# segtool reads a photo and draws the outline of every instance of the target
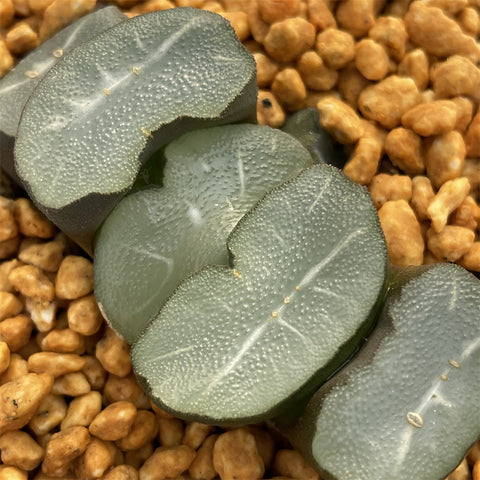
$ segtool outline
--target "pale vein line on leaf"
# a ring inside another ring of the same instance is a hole
[[[257,327],[246,339],[241,346],[236,355],[217,372],[211,378],[205,389],[202,391],[201,395],[208,395],[211,390],[220,382],[235,368],[245,355],[257,341],[261,336],[268,325],[266,323]]]
[[[243,195],[245,191],[245,173],[243,159],[242,161],[242,156],[240,152],[237,152],[236,156],[237,162],[237,166],[239,182],[240,190],[239,196]]]
[[[81,22],[73,28],[69,35],[69,36],[64,43],[62,47],[58,47],[63,49],[64,50],[66,49],[73,43],[77,36],[79,31],[81,31],[85,24],[85,22]]]
[[[56,60],[54,57],[50,57],[42,61],[34,63],[30,69],[34,71],[39,72],[39,76],[38,76],[33,79],[27,76],[23,80],[19,82],[18,81],[11,85],[8,85],[0,89],[0,93],[6,93],[12,90],[16,90],[20,86],[26,83],[30,83],[34,80],[39,83],[42,75],[46,72],[55,64]]]
[[[190,345],[190,346],[171,351],[161,355],[156,356],[153,360],[156,361],[160,360],[164,360],[168,358],[174,357],[193,350],[195,349],[195,345]]]
[[[272,230],[272,235],[279,241],[282,246],[285,246],[285,241],[281,235],[278,232],[274,224]]]
[[[453,278],[452,293],[451,300],[448,307],[448,310],[451,311],[454,307],[456,303],[457,299],[457,284],[456,277]]]
[[[103,85],[99,89],[95,98],[91,99],[87,107],[82,110],[80,115],[77,115],[74,120],[76,123],[83,124],[85,116],[91,115],[92,111],[98,109],[97,105],[106,101],[107,96],[103,94],[102,87],[107,89],[113,94],[115,87],[122,83],[126,80],[131,82],[138,81],[138,76],[132,74],[131,68],[126,68],[124,74],[116,78],[107,70],[103,69],[101,65],[97,63],[98,72],[102,79]],[[190,20],[176,32],[169,37],[166,41],[162,42],[156,50],[147,54],[142,61],[137,62],[135,66],[144,71],[145,66],[151,59],[155,60],[155,64],[159,63],[163,57],[167,54],[170,49],[192,27],[196,24],[201,22],[203,19],[196,17]]]
[[[332,180],[332,177],[328,177],[328,178],[322,186],[322,187],[319,192],[312,204],[309,208],[308,210],[308,214],[310,214],[321,199],[325,193]]]
[[[345,249],[350,242],[356,237],[363,234],[367,231],[368,227],[364,227],[351,233],[339,243],[319,262],[315,265],[310,268],[298,284],[301,288],[311,283],[324,267],[334,259],[341,251]]]
[[[317,292],[318,293],[323,293],[327,295],[332,296],[336,298],[344,299],[344,296],[341,295],[328,289],[319,287],[313,287],[313,291]]]
[[[167,276],[171,275],[173,271],[174,267],[174,262],[173,258],[167,257],[153,251],[151,251],[143,247],[135,246],[131,249],[135,252],[139,254],[147,257],[154,260],[164,263],[167,267],[167,272],[168,270]]]
[[[446,383],[441,377],[448,374],[448,370],[447,370],[440,375],[439,375],[432,385],[421,398],[418,406],[410,409],[411,410],[421,415],[429,405],[431,403],[432,399],[446,407],[452,407],[452,404],[437,390]],[[407,455],[408,454],[413,437],[416,432],[415,428],[407,424],[404,429],[403,435],[401,438],[398,454],[394,467],[392,471],[392,476],[394,476],[398,470],[402,466]],[[467,358],[472,355],[474,351],[480,348],[480,337],[471,341],[463,351],[459,359],[460,364]]]
[[[39,72],[42,76],[52,65],[56,63],[57,59],[53,57],[48,57],[42,61],[37,61],[32,65],[32,69]],[[82,23],[73,28],[69,36],[66,40],[63,45],[59,46],[62,50],[66,50],[73,42],[76,39],[78,32],[82,30],[84,23]],[[17,88],[25,83],[33,81],[27,77],[23,81],[15,83],[14,85],[8,86],[6,88],[0,89],[0,92],[7,92],[13,89],[17,89]],[[35,78],[38,82],[40,80],[40,76]]]
[[[145,58],[144,62],[138,62],[137,67],[143,71],[145,65],[151,58],[155,58],[155,63],[158,63],[168,52],[173,45],[192,27],[196,24],[201,23],[204,19],[195,17],[190,20],[157,48],[154,52],[150,52]],[[81,109],[79,113],[67,123],[85,125],[85,116],[92,116],[92,112],[99,109],[97,105],[105,102],[110,96],[104,95],[101,87],[96,95],[85,108]],[[118,79],[112,83],[109,79],[113,78],[110,73],[105,70],[98,68],[99,73],[103,78],[105,83],[103,87],[113,94],[112,90],[126,79],[131,82],[137,80],[138,76],[132,74],[131,69],[126,69],[125,73]],[[51,182],[52,188],[56,188],[66,169],[66,164],[62,164],[58,170],[57,175]]]
[[[315,346],[309,337],[308,337],[303,334],[297,329],[284,320],[280,318],[276,318],[275,322],[283,326],[299,337],[306,348],[312,356],[316,356],[317,355],[315,351]]]

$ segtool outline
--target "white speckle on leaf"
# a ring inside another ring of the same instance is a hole
[[[188,217],[191,223],[195,226],[201,226],[204,222],[200,210],[196,207],[192,205],[190,205],[187,212]]]

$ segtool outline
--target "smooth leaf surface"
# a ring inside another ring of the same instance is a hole
[[[208,263],[228,265],[227,237],[240,218],[270,189],[312,164],[311,156],[296,140],[281,131],[258,125],[239,124],[203,129],[187,133],[168,145],[164,152],[166,163],[164,170],[163,187],[150,187],[126,196],[111,213],[102,227],[95,247],[95,287],[96,297],[110,323],[129,343],[133,342],[141,331],[181,281]]]
[[[480,417],[478,413],[480,398],[480,282],[472,274],[454,264],[438,264],[431,267],[412,268],[400,275],[386,305],[378,325],[366,345],[355,358],[316,393],[296,426],[288,433],[295,446],[318,468],[323,478],[341,480],[442,480],[457,466],[480,433]]]
[[[39,82],[50,69],[54,65],[66,54],[74,48],[110,27],[123,21],[127,18],[120,9],[114,6],[108,6],[95,11],[79,19],[60,31],[26,56],[0,80],[0,154],[1,166],[12,177],[16,178],[13,161],[14,138],[16,134],[22,111],[25,104]]]
[[[145,389],[159,405],[179,416],[217,424],[247,423],[273,416],[312,382],[321,382],[337,367],[339,356],[343,362],[362,339],[369,314],[383,288],[386,268],[386,246],[375,210],[365,189],[353,183],[339,171],[327,165],[315,165],[271,191],[238,223],[228,240],[233,267],[208,266],[181,284],[132,347],[132,360],[136,374]]]
[[[16,169],[28,192],[44,212],[64,231],[90,252],[92,235],[108,213],[126,191],[130,189],[142,164],[153,152],[185,131],[209,125],[254,120],[256,99],[255,63],[252,56],[239,41],[228,21],[216,14],[193,8],[176,8],[137,16],[119,24],[78,47],[54,66],[38,85],[25,107],[19,127],[15,150]]]

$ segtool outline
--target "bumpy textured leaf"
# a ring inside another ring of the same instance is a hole
[[[256,98],[255,61],[239,41],[228,21],[216,14],[192,8],[175,8],[134,17],[113,27],[75,49],[52,68],[38,85],[25,107],[19,127],[15,151],[16,168],[29,193],[40,207],[59,227],[89,250],[93,234],[110,210],[132,185],[143,162],[157,149],[185,131],[203,126],[255,119]]]
[[[361,340],[369,323],[368,316],[382,290],[386,268],[386,247],[377,216],[366,190],[352,182],[339,171],[327,165],[315,165],[271,191],[239,222],[229,237],[228,243],[233,267],[208,266],[181,284],[132,347],[132,359],[136,375],[156,403],[180,416],[218,424],[233,424],[259,420],[277,414],[313,383],[318,385],[348,357]]]
[[[356,358],[321,388],[314,396],[297,425],[289,433],[291,440],[319,469],[323,478],[341,480],[442,480],[455,468],[480,433],[479,403],[480,399],[480,282],[466,270],[451,264],[440,264],[427,268],[410,269],[399,276],[376,329]]]
[[[180,281],[208,263],[228,265],[227,236],[241,217],[270,189],[312,164],[311,156],[296,140],[283,132],[259,125],[239,124],[202,129],[185,134],[167,146],[164,153],[167,161],[164,171],[163,188],[150,187],[131,194],[122,199],[101,228],[95,250],[95,287],[96,297],[110,323],[128,342],[132,343],[151,318],[158,310]]]
[[[298,139],[309,151],[316,163],[327,163],[342,169],[347,159],[347,155],[341,146],[335,143],[333,139],[329,133],[321,127],[319,120],[319,114],[317,108],[305,108],[291,115],[287,120],[282,128],[282,130]]]
[[[11,177],[16,178],[14,170],[13,159],[14,138],[16,134],[22,110],[25,104],[36,86],[50,68],[64,55],[77,46],[114,25],[128,18],[116,6],[109,6],[93,12],[77,20],[67,27],[63,29],[29,54],[18,63],[0,82],[0,165]]]

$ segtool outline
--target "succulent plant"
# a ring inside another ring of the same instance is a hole
[[[110,27],[125,20],[127,17],[116,6],[108,6],[95,11],[77,20],[45,42],[25,57],[0,81],[0,149],[1,167],[13,178],[19,182],[15,172],[13,157],[14,141],[23,108],[28,99],[40,81],[50,69],[54,65],[66,54],[74,48]]]
[[[371,314],[384,286],[387,263],[386,245],[376,213],[367,191],[329,165],[314,165],[270,191],[241,219],[228,238],[230,266],[207,266],[181,283],[132,347],[132,361],[136,375],[148,394],[163,408],[181,417],[217,424],[237,424],[265,419],[289,407],[321,383],[347,359],[362,340],[374,320]],[[352,203],[356,207],[354,216],[351,210]]]
[[[108,321],[132,346],[132,362],[138,379],[157,404],[183,418],[224,425],[241,424],[270,419],[328,480],[439,480],[453,470],[480,432],[478,409],[480,357],[480,282],[459,266],[448,264],[392,271],[387,295],[387,246],[369,193],[328,163],[341,168],[346,158],[320,126],[317,109],[306,109],[291,116],[282,131],[245,123],[255,121],[256,95],[255,63],[226,20],[215,14],[191,8],[177,8],[124,20],[118,9],[108,7],[76,22],[30,55],[0,82],[0,151],[3,166],[12,171],[11,152],[16,129],[15,166],[19,179],[42,211],[90,253],[95,245],[95,293]]]
[[[455,468],[478,437],[480,430],[480,418],[478,411],[480,392],[479,374],[480,370],[480,282],[472,274],[454,264],[439,264],[429,267],[411,267],[397,272],[379,323],[363,348],[349,364],[319,389],[307,406],[300,420],[286,434],[327,480],[354,480],[441,480]]]
[[[133,185],[141,166],[152,153],[185,131],[204,126],[241,121],[254,121],[256,113],[256,88],[255,65],[253,58],[239,41],[228,21],[216,14],[192,8],[178,8],[145,14],[121,22],[74,49],[47,72],[26,104],[19,125],[15,147],[15,168],[30,196],[48,217],[89,252],[94,233],[116,203]]]
[[[196,130],[183,135],[169,144],[164,151],[166,162],[163,173],[163,187],[151,186],[132,193],[123,198],[108,217],[101,229],[95,247],[94,261],[96,297],[108,322],[131,344],[180,282],[208,263],[228,265],[227,238],[236,223],[267,191],[313,163],[309,154],[297,140],[281,131],[258,125],[238,124]]]

